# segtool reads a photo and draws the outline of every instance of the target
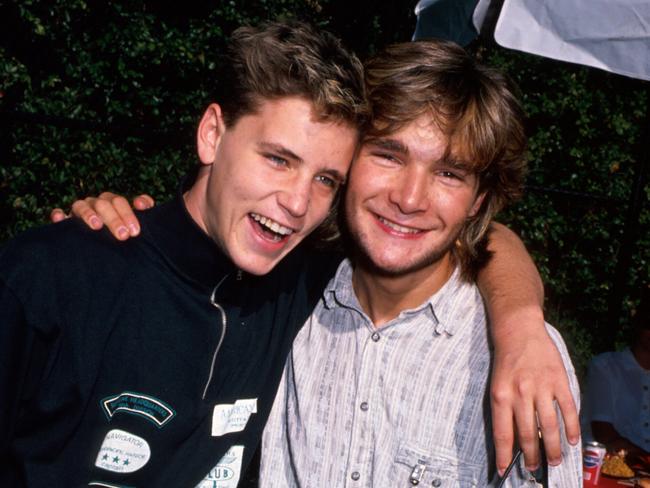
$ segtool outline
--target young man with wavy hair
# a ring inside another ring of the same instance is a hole
[[[496,478],[488,390],[490,370],[494,353],[489,339],[487,315],[475,279],[477,269],[485,262],[487,232],[495,213],[521,193],[525,170],[523,113],[508,81],[499,73],[477,64],[462,48],[444,41],[422,41],[391,46],[367,63],[365,73],[372,118],[352,167],[345,192],[344,211],[350,257],[342,262],[308,321],[296,337],[263,439],[261,487],[388,487],[413,485],[451,487],[487,486]],[[548,470],[549,487],[581,487],[581,446],[571,446],[562,435],[563,463]],[[575,403],[579,402],[578,383],[565,346],[556,330],[546,325],[563,359]],[[505,486],[538,486],[521,462],[510,475]]]

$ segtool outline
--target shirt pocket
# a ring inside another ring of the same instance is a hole
[[[461,460],[453,452],[440,448],[426,450],[412,443],[402,441],[395,457],[395,468],[392,472],[400,478],[394,477],[395,484],[390,486],[411,486],[445,488],[471,488],[487,485],[487,466]]]

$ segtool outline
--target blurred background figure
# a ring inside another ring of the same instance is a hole
[[[581,417],[584,441],[595,440],[604,444],[609,452],[626,449],[630,457],[646,456],[650,453],[650,288],[645,288],[642,294],[641,302],[633,319],[633,328],[630,346],[619,352],[607,352],[594,357],[590,362]]]

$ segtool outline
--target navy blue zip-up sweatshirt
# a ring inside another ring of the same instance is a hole
[[[241,274],[190,218],[179,195],[174,201],[140,214],[142,236],[124,243],[115,241],[107,232],[93,232],[74,220],[29,231],[5,245],[0,254],[0,487],[185,487],[226,488],[236,486],[236,480],[245,470],[259,442],[294,335],[312,309],[337,262],[326,258],[308,259],[306,250],[297,248],[265,277]]]

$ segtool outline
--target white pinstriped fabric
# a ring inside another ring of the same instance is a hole
[[[315,310],[295,340],[263,439],[260,488],[374,487],[379,488],[412,487],[416,484],[429,487],[488,487],[495,476],[488,393],[491,352],[483,302],[475,285],[461,281],[457,270],[438,292],[418,308],[402,312],[396,319],[376,329],[361,309],[352,289],[352,268],[348,260],[342,263]],[[582,486],[581,447],[571,447],[563,437],[563,464],[549,471],[550,487],[576,488]],[[579,402],[578,383],[564,343],[555,329],[547,326],[564,359],[575,401]],[[506,486],[535,486],[522,467],[511,472],[512,481]]]

